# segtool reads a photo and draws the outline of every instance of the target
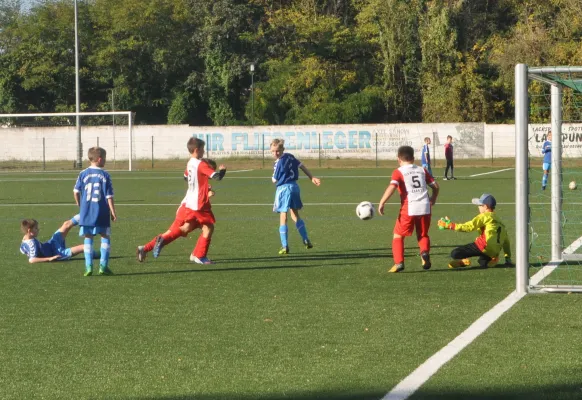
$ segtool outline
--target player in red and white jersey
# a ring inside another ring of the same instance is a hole
[[[181,236],[187,236],[189,232],[201,226],[202,233],[198,240],[195,248],[190,256],[190,261],[201,264],[212,264],[207,255],[214,229],[215,218],[212,212],[209,198],[214,194],[209,184],[209,179],[222,180],[227,170],[224,165],[220,165],[218,173],[214,168],[216,164],[209,160],[203,160],[205,142],[196,138],[190,138],[187,146],[191,155],[184,176],[188,183],[188,189],[186,195],[182,201],[174,222],[168,231],[158,236],[148,244],[137,247],[137,257],[140,262],[144,261],[146,253],[153,248],[154,258],[158,257],[163,247]]]
[[[439,186],[431,175],[423,168],[414,164],[414,149],[409,146],[401,146],[398,150],[398,160],[400,167],[393,171],[390,183],[380,201],[378,208],[380,215],[384,215],[385,204],[397,189],[400,195],[401,206],[394,230],[392,246],[394,261],[394,265],[388,272],[399,272],[404,270],[404,237],[411,236],[415,229],[420,250],[423,269],[430,269],[431,265],[430,256],[430,239],[428,234],[431,220],[431,207],[435,204],[439,191]],[[428,186],[432,188],[432,193],[429,197]]]

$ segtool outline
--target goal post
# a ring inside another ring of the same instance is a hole
[[[537,292],[582,292],[582,212],[578,211],[581,203],[576,191],[569,189],[569,182],[582,182],[582,134],[582,67],[569,66],[549,67],[529,67],[523,63],[515,66],[515,78],[516,210],[516,289],[518,293]],[[537,147],[539,142],[547,141],[551,132],[551,166],[549,176],[543,177],[541,153]],[[546,191],[547,180],[551,181]]]
[[[94,145],[102,145],[108,152],[108,160],[123,165],[122,169],[127,169],[131,172],[135,167],[135,155],[133,131],[133,113],[129,111],[110,111],[106,112],[56,113],[26,113],[0,114],[0,136],[10,140],[11,146],[4,154],[0,153],[0,168],[19,169],[37,169],[41,161],[44,167],[54,165],[61,169],[67,169],[66,165],[71,165],[75,168],[81,168],[86,150]],[[76,129],[76,117],[82,118],[81,136]],[[117,139],[116,131],[120,127],[119,134]]]

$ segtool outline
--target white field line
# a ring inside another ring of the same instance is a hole
[[[45,206],[69,206],[74,205],[73,203],[67,204],[69,203],[0,203],[0,207],[38,206],[40,205]],[[274,203],[213,203],[212,206],[230,206],[253,207],[272,206]],[[179,203],[116,203],[116,207],[121,206],[139,207],[148,206],[177,206]],[[304,205],[311,206],[354,206],[358,204],[358,202],[338,202],[336,203],[303,203]],[[459,205],[474,206],[472,203],[437,203],[437,205]],[[400,206],[400,203],[387,203],[386,206]],[[582,205],[582,202],[571,202],[567,204],[578,205]],[[516,203],[499,203],[497,204],[511,205]],[[540,205],[549,203],[529,203],[532,204]]]
[[[74,180],[76,175],[70,178],[12,178],[0,179],[0,182],[31,182],[54,181],[67,181]],[[170,176],[167,172],[163,172],[169,176],[147,177],[148,176],[139,177],[131,177],[115,176],[113,180],[160,180],[171,179],[171,174]],[[251,168],[246,170],[227,171],[228,174],[236,173],[253,171]],[[183,177],[181,173],[174,174],[179,177]],[[230,179],[241,178],[239,177],[233,177]],[[150,172],[144,172],[145,175]],[[249,177],[242,177],[243,178],[251,178]],[[261,179],[267,179],[266,177]]]
[[[415,392],[444,365],[459,353],[479,336],[507,311],[526,295],[520,294],[513,290],[507,297],[484,314],[472,324],[464,331],[426,361],[394,387],[391,391],[382,398],[382,400],[405,400]],[[558,267],[559,262],[551,262],[530,278],[530,282],[535,285],[549,275],[552,271]],[[564,252],[568,254],[574,253],[582,244],[582,237],[580,237],[569,246]]]
[[[123,176],[117,175],[113,177],[113,181],[122,180],[163,180],[168,179],[172,176],[171,172],[144,171],[143,174],[164,174],[167,176]],[[51,178],[36,177],[32,178],[0,178],[0,182],[31,182],[54,181],[68,181],[75,178],[70,177],[64,178]],[[389,180],[389,176],[383,175],[348,175],[344,176],[340,175],[336,175],[326,176],[317,176],[322,179],[380,179]],[[262,180],[271,181],[271,176],[229,176],[228,180],[237,179]],[[457,176],[460,178],[468,178],[511,170],[515,168],[509,168],[501,170],[466,176]],[[256,171],[252,169],[243,170],[227,171],[227,175],[235,173]],[[70,172],[63,172],[63,174],[71,174],[71,176],[75,177],[78,173]],[[59,172],[42,172],[38,174],[59,174]],[[182,176],[178,171],[175,176]],[[307,178],[301,177],[302,180]],[[128,171],[123,171],[124,173]]]
[[[515,168],[507,168],[505,169],[504,169],[482,173],[471,175],[468,177],[474,177],[491,174],[512,170]]]

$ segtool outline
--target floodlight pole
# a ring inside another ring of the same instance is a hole
[[[80,95],[79,72],[79,49],[78,26],[78,11],[77,0],[74,0],[74,17],[75,21],[74,25],[75,43],[75,78],[76,100],[76,112],[77,146],[77,168],[82,169],[82,150],[81,127],[80,115],[77,113],[80,113]]]
[[[252,109],[251,120],[251,124],[254,128],[254,78],[255,64],[251,62],[250,66],[251,78],[251,103]]]

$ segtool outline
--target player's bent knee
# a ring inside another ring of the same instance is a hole
[[[64,222],[59,230],[62,233],[66,233],[73,227],[73,223],[69,220]]]
[[[462,259],[464,258],[463,255],[459,249],[453,249],[450,254],[450,257],[453,259]]]

